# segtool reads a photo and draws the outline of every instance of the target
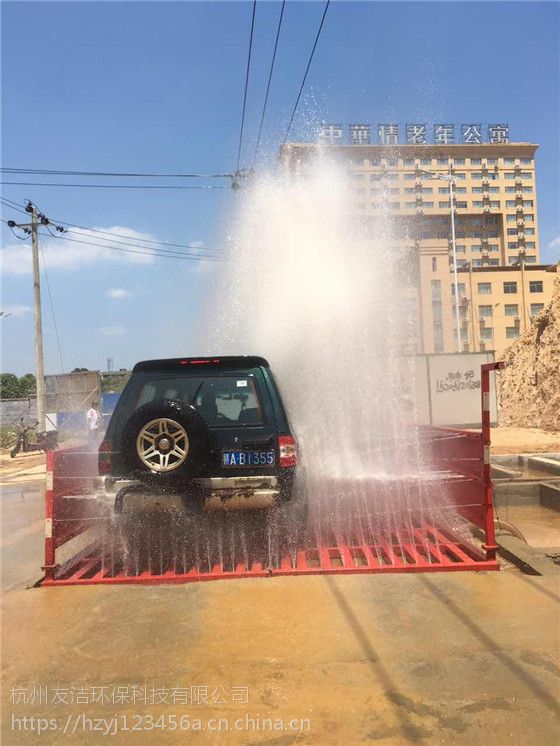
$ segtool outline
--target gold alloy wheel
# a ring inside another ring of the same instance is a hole
[[[189,438],[184,428],[174,420],[167,418],[157,418],[147,423],[140,431],[138,435],[136,445],[139,458],[149,469],[159,472],[169,472],[175,470],[186,460],[189,450]]]

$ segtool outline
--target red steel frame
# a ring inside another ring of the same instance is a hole
[[[345,574],[488,570],[498,570],[494,524],[490,455],[490,373],[503,367],[502,363],[484,364],[481,369],[482,429],[479,433],[428,426],[422,430],[424,454],[452,478],[447,487],[447,496],[455,510],[484,531],[485,540],[481,550],[463,541],[442,527],[422,524],[413,526],[397,539],[394,532],[386,527],[367,539],[341,544],[328,535],[314,545],[302,546],[292,555],[282,556],[275,567],[266,567],[262,561],[237,562],[233,568],[224,567],[224,563],[214,563],[206,570],[183,567],[181,572],[175,567],[156,572],[143,568],[131,574],[121,563],[116,565],[105,556],[101,547],[93,543],[61,565],[56,562],[57,549],[107,515],[97,509],[95,499],[84,499],[92,489],[94,454],[74,450],[47,453],[47,465],[44,578],[41,585],[67,585],[104,583],[149,584],[193,582],[230,578],[314,574]]]

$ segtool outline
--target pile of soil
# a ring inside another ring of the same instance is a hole
[[[533,427],[549,430],[560,430],[560,278],[555,280],[553,296],[549,305],[533,319],[531,325],[518,340],[505,351],[503,358],[506,366],[499,376],[499,386],[500,424],[508,426]]]

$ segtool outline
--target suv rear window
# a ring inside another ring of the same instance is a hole
[[[205,376],[196,377],[158,374],[154,373],[140,373],[136,383],[133,409],[135,410],[148,402],[158,399],[179,400],[193,405],[210,425],[216,427],[237,424],[261,424],[263,420],[262,408],[254,378],[250,376]]]

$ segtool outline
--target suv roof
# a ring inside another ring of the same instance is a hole
[[[215,357],[184,358],[178,358],[140,361],[134,366],[133,371],[174,370],[182,366],[194,366],[198,369],[226,369],[251,368],[259,366],[268,368],[270,367],[268,361],[262,357],[256,356],[231,356]]]

